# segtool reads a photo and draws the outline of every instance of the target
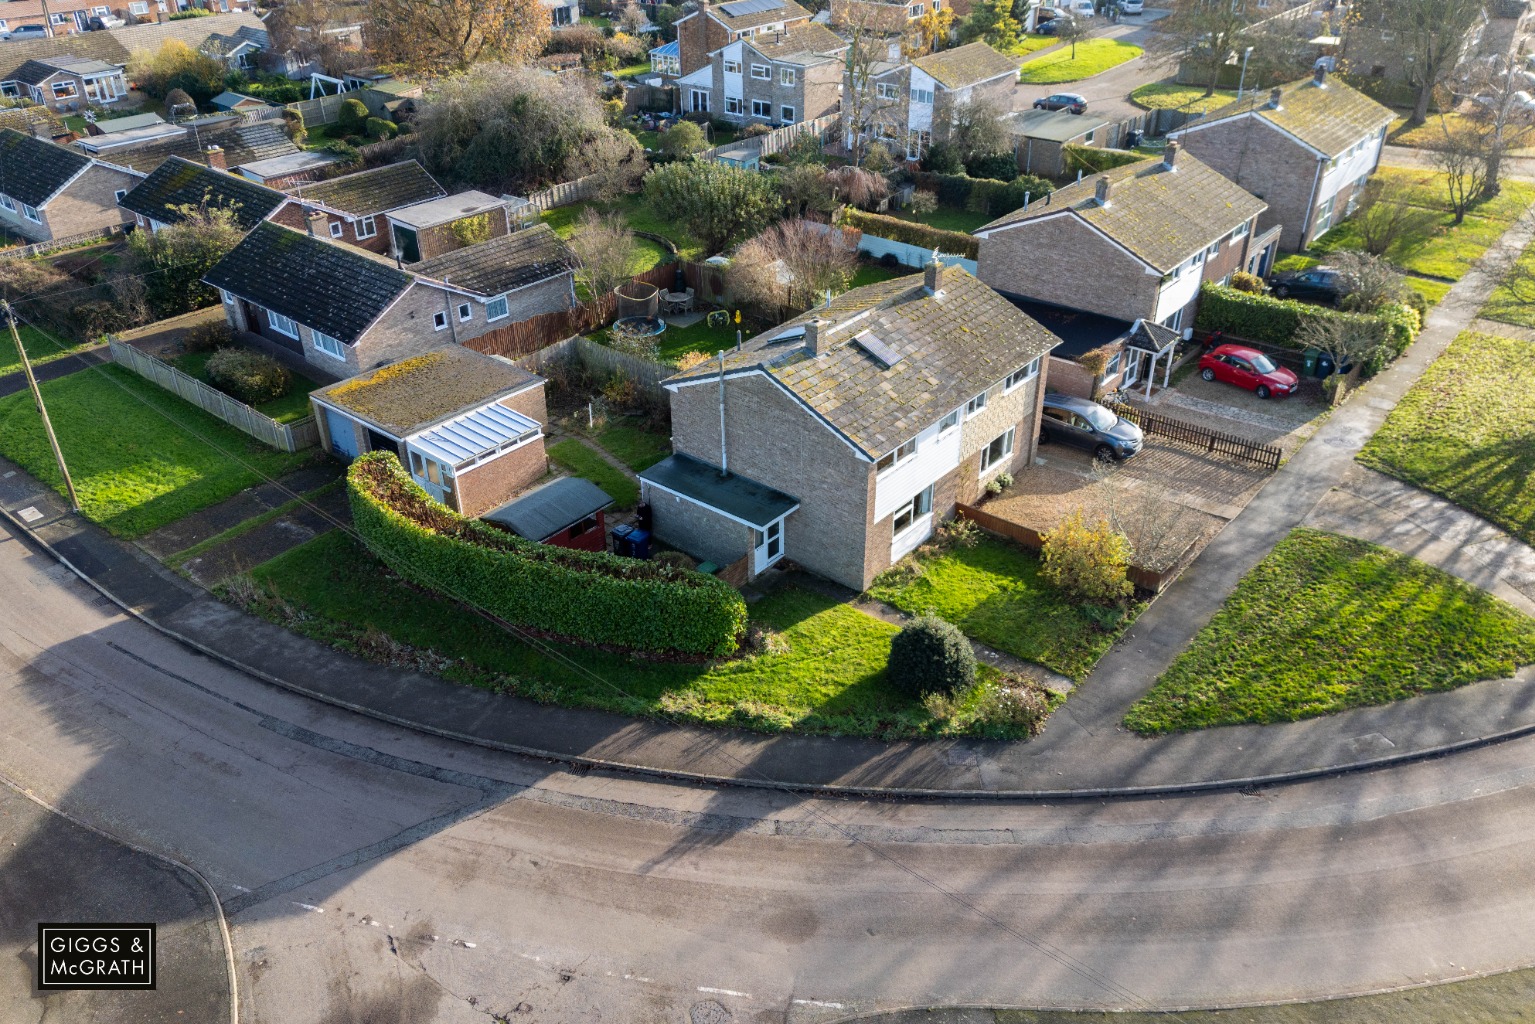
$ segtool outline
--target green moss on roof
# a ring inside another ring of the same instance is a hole
[[[1334,76],[1329,76],[1321,88],[1310,78],[1280,86],[1280,106],[1270,107],[1270,91],[1255,90],[1252,94],[1212,112],[1195,125],[1199,127],[1225,119],[1251,114],[1268,121],[1330,157],[1339,155],[1371,133],[1390,123],[1395,117],[1392,111]]]
[[[454,347],[410,357],[320,390],[316,397],[347,410],[401,437],[464,411],[482,406],[534,383],[538,377],[516,366],[469,349]]]

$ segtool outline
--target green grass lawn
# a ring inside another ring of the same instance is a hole
[[[80,345],[68,345],[62,348],[52,337],[29,325],[18,324],[18,331],[29,360],[34,368],[64,357],[84,346]],[[0,376],[22,370],[20,359],[16,351],[15,343],[7,329],[0,328]]]
[[[631,509],[637,504],[639,497],[639,485],[610,464],[583,442],[573,439],[565,439],[549,447],[546,452],[551,460],[573,474],[593,482],[611,497],[619,509]]]
[[[1400,116],[1393,120],[1388,128],[1387,144],[1409,147],[1428,147],[1442,143],[1446,136],[1445,127],[1452,133],[1472,123],[1470,118],[1458,113],[1451,112],[1443,115],[1443,125],[1440,115],[1430,115],[1425,123],[1414,128],[1408,128],[1406,116]]]
[[[1067,46],[1023,63],[1019,81],[1031,84],[1052,84],[1076,81],[1094,76],[1142,55],[1145,51],[1141,47],[1114,39],[1088,39],[1075,45],[1076,57],[1072,57],[1072,47]]]
[[[669,326],[659,337],[659,357],[662,362],[674,363],[683,356],[697,351],[712,355],[721,350],[731,350],[736,346],[738,328],[744,341],[757,333],[752,322],[745,320],[738,326],[732,321],[727,326],[716,328],[708,326],[707,317],[687,327]]]
[[[903,266],[893,270],[886,268],[875,263],[860,264],[850,283],[849,288],[854,288],[916,273],[914,269]]]
[[[631,418],[612,421],[596,434],[596,440],[601,447],[635,472],[639,472],[661,461],[671,454],[671,445],[668,437],[644,429],[637,420]]]
[[[942,230],[968,233],[994,219],[989,214],[972,212],[959,208],[941,205],[931,213],[920,215],[913,215],[906,211],[899,211],[892,214],[898,218],[918,222]]]
[[[1468,332],[1457,338],[1406,394],[1357,458],[1364,464],[1442,496],[1504,528],[1528,543],[1535,543],[1535,403],[1529,399],[1535,391],[1535,343]]]
[[[956,548],[920,562],[921,574],[913,577],[898,566],[876,580],[868,595],[909,613],[919,614],[929,610],[958,626],[966,635],[985,644],[1078,680],[1084,678],[1120,632],[1104,632],[1042,577],[1037,556],[1003,540],[986,536],[974,548]]]
[[[113,365],[80,372],[42,385],[42,391],[86,515],[120,537],[135,537],[231,496],[245,488],[301,465],[315,455],[313,451],[290,454],[275,451],[128,371]],[[0,398],[0,452],[62,493],[63,486],[39,418],[27,392]],[[233,455],[227,455],[210,445],[209,441]]]
[[[1425,300],[1430,307],[1438,304],[1448,293],[1452,286],[1451,282],[1429,280],[1409,275],[1406,280],[1407,286],[1422,295]]]
[[[279,398],[253,407],[259,412],[281,423],[292,423],[313,414],[307,395],[322,385],[297,373],[291,373],[292,384],[289,393]],[[206,365],[213,352],[196,352],[181,355],[170,361],[175,368],[209,385],[214,386],[207,375]]]
[[[1451,214],[1441,212],[1430,219],[1426,218],[1421,230],[1404,233],[1387,250],[1384,257],[1407,273],[1451,281],[1458,281],[1506,229],[1507,224],[1477,216],[1468,216],[1456,227]],[[1363,247],[1351,221],[1345,221],[1325,234],[1313,244],[1311,252],[1324,253],[1342,249],[1359,249]]]
[[[1148,110],[1175,109],[1196,113],[1207,113],[1231,102],[1236,98],[1236,91],[1219,89],[1207,96],[1205,87],[1181,85],[1174,83],[1154,83],[1141,86],[1132,91],[1129,98],[1135,104]]]
[[[1025,57],[1044,49],[1056,45],[1059,40],[1054,36],[1035,34],[1024,34],[1017,43],[1011,48],[1010,53],[1020,57]]]
[[[679,255],[687,259],[699,259],[703,254],[701,244],[679,230],[675,224],[656,215],[639,194],[627,195],[608,203],[583,202],[555,208],[545,212],[543,219],[559,236],[568,238],[574,231],[582,211],[588,207],[596,209],[600,213],[620,212],[632,230],[645,231],[668,238],[679,247]],[[640,238],[646,255],[631,265],[635,274],[650,269],[670,257],[660,245]]]
[[[643,76],[651,73],[651,65],[648,59],[644,61],[617,69],[613,73],[617,79],[625,80]]]
[[[1126,726],[1141,733],[1161,733],[1220,725],[1294,721],[1511,675],[1517,666],[1535,661],[1535,622],[1470,584],[1407,556],[1362,541],[1307,529],[1296,529],[1242,579],[1221,610],[1125,718]]]
[[[1515,288],[1501,283],[1479,313],[1482,317],[1528,328],[1535,329],[1535,304],[1523,280],[1535,281],[1535,243],[1523,250],[1519,258],[1520,265]]]
[[[366,629],[377,629],[404,643],[455,659],[443,674],[454,680],[540,701],[765,732],[785,731],[899,738],[939,735],[965,729],[963,714],[944,722],[933,719],[921,705],[884,685],[884,667],[895,628],[830,598],[784,586],[750,605],[752,621],[778,631],[784,650],[709,664],[685,664],[651,661],[591,649],[552,644],[558,658],[537,651],[450,601],[409,588],[346,535],[332,531],[257,568],[251,575],[308,615],[296,622],[273,612],[272,617],[298,632],[355,652]]]

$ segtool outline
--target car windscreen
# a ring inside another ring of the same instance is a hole
[[[1252,366],[1257,372],[1264,373],[1272,373],[1277,369],[1277,365],[1265,355],[1261,354],[1255,354],[1251,360]]]
[[[1118,418],[1112,413],[1100,406],[1095,405],[1081,410],[1080,414],[1099,431],[1108,431],[1118,422]]]

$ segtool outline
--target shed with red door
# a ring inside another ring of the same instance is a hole
[[[610,496],[590,481],[573,477],[564,477],[540,486],[483,516],[485,521],[532,541],[570,548],[593,551],[604,551],[606,530],[604,511],[614,503]]]

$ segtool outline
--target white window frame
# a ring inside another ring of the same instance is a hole
[[[796,123],[797,119],[796,114],[796,108],[788,105],[782,105],[780,108],[780,119],[783,123],[788,124]]]
[[[39,211],[34,206],[22,203],[22,212],[26,219],[30,220],[37,223],[41,223],[41,219]]]
[[[1003,465],[1013,455],[1016,431],[1016,427],[1009,427],[1005,432],[994,439],[981,449],[981,460],[980,470],[983,475],[995,467]],[[1000,452],[994,455],[993,450],[1000,440],[1002,447]]]
[[[966,403],[964,414],[964,418],[968,420],[982,413],[986,409],[988,401],[988,392],[984,391],[975,396]]]
[[[17,212],[17,207],[16,202],[10,197],[4,194],[0,194],[0,206],[11,212]]]
[[[938,432],[940,436],[957,427],[960,421],[960,410],[956,409],[948,414],[939,421],[938,428]]]
[[[355,222],[354,231],[355,237],[360,240],[375,237],[377,233],[376,219],[375,215],[368,215]]]
[[[473,316],[473,309],[470,303],[465,302],[459,304],[457,308],[457,313],[459,322],[467,322],[471,320]]]
[[[129,12],[135,16],[147,16],[149,13],[149,5],[148,0],[131,0],[128,6]]]
[[[311,337],[313,345],[316,350],[340,361],[345,361],[346,357],[345,349],[339,340],[320,332],[311,330]]]
[[[922,4],[919,2],[908,7],[907,12],[908,20],[914,20],[921,17],[925,12]]]
[[[924,89],[913,87],[911,90],[911,102],[922,103],[930,105],[934,102],[934,94],[932,90]]]
[[[743,115],[744,111],[744,103],[742,97],[729,96],[725,96],[725,114]]]
[[[119,189],[114,191],[114,201],[120,204],[122,199],[127,195],[129,190],[125,189]]]
[[[771,81],[771,65],[755,64],[751,64],[751,78],[757,80]]]
[[[1250,230],[1250,223],[1245,221],[1231,232],[1230,238],[1234,241],[1247,236]]]
[[[52,82],[50,88],[52,96],[55,100],[75,98],[79,97],[79,88],[72,79],[59,82]],[[65,89],[69,91],[60,91]]]
[[[445,311],[438,311],[433,314],[433,319],[434,331],[441,331],[447,329],[448,325],[448,313]]]
[[[334,220],[329,223],[328,227],[329,233],[332,238],[339,239],[343,238],[344,234],[344,224],[339,220]]]
[[[740,60],[724,59],[724,72],[728,74],[740,74],[742,70],[742,66]]]
[[[909,530],[923,517],[932,512],[935,485],[931,484],[919,492],[892,514],[892,536],[897,537]],[[904,518],[906,520],[904,524],[900,521]]]
[[[509,303],[506,295],[501,295],[487,301],[486,306],[487,322],[492,322],[509,317]],[[500,313],[494,312],[499,303]]]
[[[1037,357],[1027,364],[1009,375],[1004,382],[1004,393],[1009,393],[1038,375],[1041,360]]]
[[[710,113],[710,93],[708,89],[690,89],[690,99],[691,112],[698,113]]]
[[[752,102],[752,117],[767,120],[771,120],[771,110],[772,104],[770,100],[753,99]]]
[[[1123,360],[1124,351],[1121,348],[1105,365],[1101,380],[1106,380],[1119,373]]]
[[[779,68],[779,85],[786,86],[792,87],[796,84],[797,76],[795,68]]]
[[[894,101],[898,99],[900,94],[900,87],[898,83],[890,83],[880,82],[876,84],[876,94],[878,99]]]
[[[916,455],[918,448],[918,438],[912,438],[881,458],[876,464],[877,474],[882,474],[902,464]]]
[[[291,318],[272,310],[266,309],[268,322],[271,329],[284,336],[294,340],[300,340],[300,335],[297,323]]]
[[[233,296],[223,288],[218,289],[222,304],[233,305],[235,300]]]

